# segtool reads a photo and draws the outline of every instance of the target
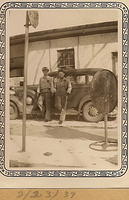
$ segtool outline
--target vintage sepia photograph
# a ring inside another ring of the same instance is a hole
[[[116,10],[54,10],[42,10],[10,10],[8,14],[9,16],[8,30],[9,36],[9,63],[10,69],[9,76],[10,132],[9,151],[8,156],[10,169],[44,169],[95,170],[115,170],[120,168],[121,162],[120,158],[121,152],[119,147],[121,138],[119,118],[120,114],[120,104],[118,100],[120,85],[119,87],[118,80],[120,84],[119,70],[121,69],[118,63],[119,56],[118,21],[118,11]]]

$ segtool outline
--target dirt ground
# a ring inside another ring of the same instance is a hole
[[[11,120],[10,123],[10,154],[9,152],[10,167],[26,167],[46,169],[52,168],[61,169],[79,169],[94,170],[109,169],[118,169],[119,165],[118,139],[117,122],[115,121],[108,122],[108,141],[110,142],[108,147],[102,146],[101,141],[104,141],[104,122],[97,123],[93,123],[74,121],[67,121],[62,125],[58,125],[58,121],[54,120],[46,123],[40,120],[27,120],[27,124],[26,129],[27,130],[26,137],[26,151],[21,153],[22,141],[22,120]]]

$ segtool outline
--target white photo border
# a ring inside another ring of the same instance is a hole
[[[0,171],[2,175],[9,177],[78,177],[97,177],[119,177],[123,176],[126,172],[128,168],[128,56],[129,40],[128,36],[129,26],[129,11],[126,5],[121,2],[15,2],[6,2],[1,6],[0,11]],[[7,51],[6,46],[6,11],[10,9],[15,9],[13,10],[24,9],[82,9],[117,9],[121,10],[122,14],[122,101],[122,105],[121,126],[122,124],[121,131],[121,168],[118,170],[91,170],[93,171],[85,170],[10,170],[5,167],[5,84],[6,64],[5,66],[6,60],[6,55]]]

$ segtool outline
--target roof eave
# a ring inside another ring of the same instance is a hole
[[[50,40],[62,38],[72,37],[79,36],[90,35],[106,33],[117,32],[118,30],[118,23],[117,21],[113,21],[111,22],[107,22],[92,24],[77,26],[64,28],[58,29],[49,30],[45,31],[40,31],[32,33],[29,34],[29,41],[32,42],[39,41]],[[13,45],[23,43],[25,42],[25,34],[21,34],[23,35],[19,35],[11,37],[10,38],[10,44]]]

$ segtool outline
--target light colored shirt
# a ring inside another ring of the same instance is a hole
[[[39,85],[37,89],[37,91],[38,93],[44,91],[51,90],[53,84],[52,83],[52,78],[48,76],[44,76],[42,77],[41,77],[39,81]]]

